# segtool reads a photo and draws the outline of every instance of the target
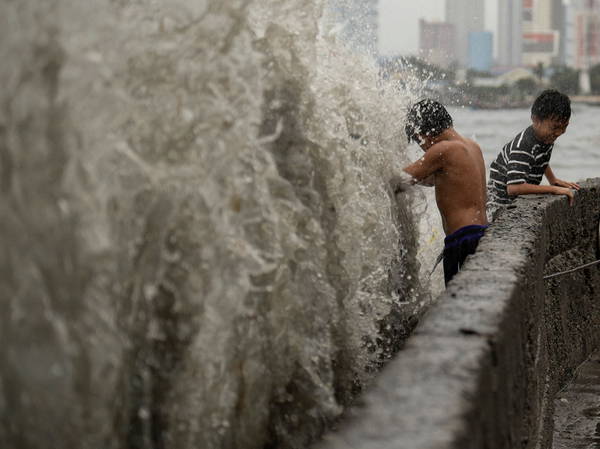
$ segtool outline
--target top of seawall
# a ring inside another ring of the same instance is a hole
[[[545,280],[544,275],[568,269],[598,259],[598,221],[600,214],[600,179],[583,181],[574,206],[570,207],[563,196],[529,196],[518,199],[513,208],[504,211],[488,230],[478,249],[424,317],[404,348],[384,370],[335,432],[329,433],[319,445],[319,449],[359,448],[364,449],[486,448],[549,447],[551,430],[552,398],[576,366],[600,345],[600,308],[594,298],[600,287],[600,268],[596,266],[567,275]]]

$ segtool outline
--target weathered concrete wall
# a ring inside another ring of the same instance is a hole
[[[598,223],[600,215],[600,179],[585,181],[573,207],[569,207],[564,197],[532,196],[518,200],[515,208],[505,211],[490,228],[481,242],[477,253],[469,258],[465,267],[426,315],[405,347],[387,367],[336,432],[326,436],[319,448],[401,449],[460,448],[486,449],[547,448],[551,442],[553,397],[574,370],[600,343],[600,265],[563,276],[544,280],[544,275],[571,268],[598,258]]]

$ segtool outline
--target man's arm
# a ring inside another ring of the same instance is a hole
[[[545,170],[545,175],[550,185],[564,187],[579,190],[580,186],[576,183],[566,181],[556,178],[549,164]]]

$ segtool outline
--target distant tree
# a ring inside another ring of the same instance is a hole
[[[592,93],[596,94],[600,94],[600,64],[597,64],[590,68],[590,80]]]
[[[467,102],[466,103],[476,107],[491,108],[498,107],[502,104],[507,104],[511,102],[509,98],[510,96],[511,88],[506,84],[497,87],[493,86],[479,86],[467,85],[463,87]]]
[[[558,90],[567,94],[577,94],[579,91],[579,71],[567,66],[553,66],[553,72],[550,78],[550,86]]]
[[[497,96],[497,90],[495,87],[481,86],[470,86],[467,91],[471,100],[477,103],[490,103],[496,100]]]
[[[532,78],[522,78],[516,81],[515,86],[521,94],[522,96],[533,95],[538,89],[539,83]]]
[[[488,71],[480,71],[473,69],[468,69],[466,74],[467,82],[470,83],[476,78],[491,78],[494,76]]]
[[[508,84],[503,84],[497,87],[493,87],[493,94],[496,96],[506,96],[510,94],[512,90],[510,85]]]
[[[544,76],[545,70],[544,66],[542,62],[538,62],[538,63],[534,69],[533,68],[533,73],[537,76],[540,81],[542,81]]]

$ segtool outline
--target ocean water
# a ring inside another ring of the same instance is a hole
[[[421,83],[382,82],[372,58],[342,43],[344,23],[335,22],[335,3],[298,0],[97,0],[22,0],[0,2],[0,307],[0,448],[203,448],[303,448],[333,420],[398,346],[433,295],[426,275],[441,236],[418,233],[435,229],[435,211],[422,193],[394,197],[388,182],[416,153],[406,145],[402,122],[408,104],[420,96]]]
[[[556,176],[563,180],[574,181],[600,176],[600,129],[597,124],[600,119],[600,108],[582,104],[572,104],[572,115],[568,129],[555,143],[550,164]],[[455,127],[460,133],[477,141],[481,146],[488,169],[490,164],[498,155],[502,147],[518,133],[531,124],[530,109],[490,110],[478,110],[466,108],[449,108],[455,123]]]

